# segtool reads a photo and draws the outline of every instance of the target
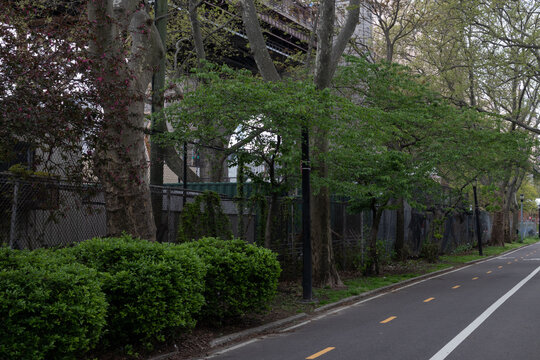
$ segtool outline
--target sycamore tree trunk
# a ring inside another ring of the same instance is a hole
[[[164,53],[160,38],[152,20],[138,0],[93,0],[88,3],[88,15],[90,22],[94,27],[94,41],[90,44],[93,55],[92,64],[97,86],[102,92],[101,106],[104,112],[104,127],[95,161],[95,170],[104,188],[105,196],[108,234],[115,236],[125,232],[135,236],[150,240],[156,240],[156,230],[152,210],[148,177],[148,168],[143,130],[145,125],[144,108],[145,95],[154,70]],[[132,45],[128,49],[125,44]]]

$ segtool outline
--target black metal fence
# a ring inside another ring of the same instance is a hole
[[[0,244],[19,249],[33,249],[45,247],[65,246],[94,237],[107,235],[104,197],[100,187],[96,184],[73,185],[62,181],[52,179],[15,177],[0,173]],[[370,212],[351,214],[347,211],[347,202],[333,202],[331,208],[333,248],[338,267],[345,270],[357,269],[362,266],[367,256],[367,247],[372,218]],[[270,248],[277,253],[284,269],[285,276],[293,277],[301,273],[302,246],[301,235],[301,201],[298,197],[280,198],[279,212],[270,219]],[[223,213],[229,217],[233,234],[251,243],[263,245],[268,218],[267,203],[264,199],[252,200],[234,198],[220,195]],[[167,186],[151,186],[152,195],[161,197],[162,210],[161,225],[158,229],[158,240],[164,242],[176,242],[179,219],[183,209],[184,195],[187,203],[191,203],[201,192],[188,189],[185,194],[182,188]],[[446,219],[439,245],[442,251],[448,252],[462,244],[472,244],[476,242],[472,214],[456,214]],[[405,243],[410,254],[417,255],[427,237],[433,221],[433,215],[405,207]],[[391,255],[396,236],[396,211],[384,211],[379,228],[379,246],[387,255]],[[490,214],[481,213],[482,238],[485,243],[490,240],[492,227]]]

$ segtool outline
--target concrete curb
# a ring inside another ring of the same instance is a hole
[[[402,287],[402,286],[432,277],[454,270],[457,267],[449,267],[449,268],[436,271],[405,280],[379,288],[365,292],[361,294],[342,299],[336,302],[329,304],[324,305],[318,308],[314,309],[314,313],[318,313],[332,309],[351,302],[355,302],[362,299],[366,298],[398,288]]]
[[[277,328],[290,323],[304,318],[308,316],[305,312],[300,314],[296,315],[286,318],[254,328],[231,334],[215,339],[210,342],[210,347],[213,348],[235,340],[240,338],[249,336],[264,332],[273,329]]]

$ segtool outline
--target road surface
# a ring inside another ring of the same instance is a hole
[[[254,339],[220,351],[207,357],[216,360],[297,360],[306,359],[329,360],[383,360],[387,359],[434,360],[498,359],[511,360],[540,360],[540,242],[480,263],[461,268],[354,304],[326,314],[317,319],[283,330],[277,334]]]

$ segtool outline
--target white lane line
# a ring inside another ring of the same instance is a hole
[[[311,321],[312,320],[308,320],[292,326],[284,329],[280,330],[281,333],[287,332],[294,329],[301,327],[310,323]]]
[[[345,306],[338,309],[309,320],[300,323],[284,329],[280,331],[282,333],[290,331],[306,325],[312,322],[312,321],[321,319],[329,315],[357,306],[385,295],[403,290],[410,287],[415,286],[424,282],[450,274],[456,272],[461,271],[478,264],[491,261],[496,259],[503,258],[503,256],[511,255],[515,252],[521,250],[518,248],[506,254],[480,261],[476,263],[468,265],[431,277],[405,285],[393,290],[386,292],[361,300],[350,305]]]
[[[477,328],[510,297],[516,292],[526,283],[540,271],[540,266],[539,266],[504,295],[496,301],[487,309],[471,323],[456,336],[440,350],[429,359],[431,360],[443,360],[454,350]]]
[[[258,339],[252,339],[234,346],[227,348],[211,354],[203,358],[198,358],[201,359],[210,359],[231,351],[234,350],[238,349],[258,341],[261,339],[256,338]]]

